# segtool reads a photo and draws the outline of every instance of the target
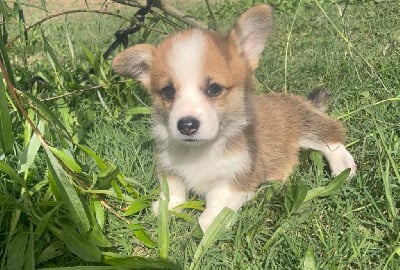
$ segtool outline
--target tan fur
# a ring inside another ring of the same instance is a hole
[[[174,202],[171,207],[185,200],[184,192],[186,188],[205,195],[207,207],[199,221],[204,232],[223,207],[229,207],[236,210],[253,195],[259,185],[272,180],[280,180],[285,181],[298,162],[298,153],[301,148],[311,148],[321,151],[327,158],[334,173],[339,173],[346,168],[352,168],[352,176],[355,172],[355,164],[351,156],[344,147],[344,130],[341,124],[322,112],[326,107],[327,95],[321,92],[316,94],[312,101],[302,97],[286,94],[273,94],[255,95],[253,91],[252,78],[272,25],[272,9],[265,4],[249,9],[240,17],[230,33],[225,36],[214,32],[195,30],[189,30],[170,37],[156,47],[149,45],[137,45],[122,52],[113,60],[113,68],[117,73],[140,80],[150,92],[154,109],[154,134],[156,138],[156,154],[157,172],[160,177],[166,176],[171,186],[175,187],[176,191],[170,189]],[[200,119],[199,131],[201,135],[182,135],[176,131],[177,127],[176,121],[188,116]],[[221,86],[223,90],[219,95],[212,97],[205,94],[208,88],[215,83]],[[175,95],[173,99],[166,99],[160,92],[167,86],[173,87]],[[185,138],[195,138],[186,143]]]

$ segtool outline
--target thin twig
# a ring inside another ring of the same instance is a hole
[[[126,218],[120,214],[111,206],[103,199],[99,197],[98,197],[100,201],[101,204],[113,214],[120,219],[124,221],[128,224],[131,224],[131,221]]]
[[[121,15],[110,12],[98,10],[97,10],[77,9],[79,10],[71,10],[65,11],[51,15],[48,16],[44,18],[29,26],[25,26],[25,31],[28,31],[49,20],[57,17],[69,14],[78,13],[95,13],[105,15],[113,16],[121,19],[130,22],[131,20]],[[17,35],[17,36],[11,39],[5,46],[6,48],[13,44],[14,42],[20,38],[20,35]],[[146,27],[148,27],[144,25],[140,26]]]
[[[105,87],[110,85],[112,84],[102,84],[104,85],[99,85],[88,88],[77,90],[71,92],[67,92],[63,94],[57,96],[46,98],[39,98],[39,100],[43,102],[55,100],[66,97],[74,95],[83,93],[87,91],[94,90]],[[122,81],[118,81],[121,82],[125,82],[129,80],[124,80]]]
[[[192,27],[203,29],[204,29],[208,28],[201,22],[200,22],[194,17],[183,13],[177,9],[173,7],[165,1],[159,0],[155,0],[154,4],[154,8],[155,7],[161,10],[168,15],[169,15],[182,22]],[[134,7],[140,7],[140,8],[145,6],[144,4],[134,0],[113,0],[113,2],[117,2],[117,3]]]
[[[301,3],[300,1],[297,8],[288,34],[285,50],[285,54],[284,71],[284,92],[287,92],[288,90],[287,86],[288,76],[288,62],[289,46],[292,33],[295,21],[296,21],[298,13],[300,8]]]

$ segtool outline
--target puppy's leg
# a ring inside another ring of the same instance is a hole
[[[202,230],[206,232],[208,228],[211,224],[217,215],[226,207],[236,211],[248,200],[249,200],[254,196],[254,192],[239,191],[233,187],[231,183],[225,181],[220,183],[219,183],[210,190],[206,195],[206,208],[199,218],[199,223]]]
[[[168,210],[172,210],[173,209],[180,204],[184,203],[186,201],[186,197],[187,191],[186,184],[179,178],[175,176],[167,176],[166,179],[168,184],[169,192],[169,199]],[[158,214],[159,204],[159,200],[158,200],[154,202],[153,201],[152,210],[153,208],[153,212],[156,216]],[[160,175],[159,179],[163,179],[161,177]]]
[[[350,154],[342,143],[328,143],[330,144],[321,145],[321,148],[316,150],[320,150],[327,160],[328,160],[331,170],[333,176],[336,176],[346,169],[348,168],[352,169],[349,176],[352,177],[356,174],[356,164],[351,154]]]
[[[300,147],[314,149],[320,151],[325,157],[329,163],[332,175],[336,176],[349,167],[351,170],[349,177],[354,176],[356,171],[356,165],[352,156],[345,147],[343,143],[344,131],[340,123],[324,115],[320,115],[316,114],[311,117],[311,121],[304,125],[303,133],[300,140]]]

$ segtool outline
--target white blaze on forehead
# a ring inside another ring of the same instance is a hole
[[[173,43],[167,55],[167,62],[173,81],[174,86],[177,91],[169,116],[169,127],[172,137],[179,140],[186,139],[185,135],[181,134],[177,127],[178,121],[184,117],[194,117],[199,121],[200,125],[196,133],[192,135],[192,139],[203,140],[209,140],[215,137],[218,131],[219,123],[216,110],[215,109],[204,94],[202,88],[205,82],[206,78],[204,67],[206,62],[205,57],[206,38],[204,33],[198,29],[193,31],[179,35],[173,39]]]
[[[174,42],[169,53],[168,52],[167,60],[169,67],[172,72],[174,77],[177,81],[181,87],[185,87],[194,84],[198,85],[202,79],[202,72],[204,61],[204,54],[205,40],[204,35],[201,31],[197,30],[193,30],[190,34],[178,36]]]

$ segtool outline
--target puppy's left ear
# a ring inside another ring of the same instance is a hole
[[[141,82],[148,90],[150,87],[150,76],[152,64],[153,56],[155,48],[151,45],[147,44],[138,44],[140,45],[133,46],[125,50],[120,53],[113,59],[112,63],[112,67],[113,71],[120,75],[136,79]]]
[[[228,36],[236,45],[240,54],[246,58],[253,71],[257,68],[260,56],[264,48],[267,39],[272,27],[272,8],[268,5],[258,5],[249,9],[241,15]]]

